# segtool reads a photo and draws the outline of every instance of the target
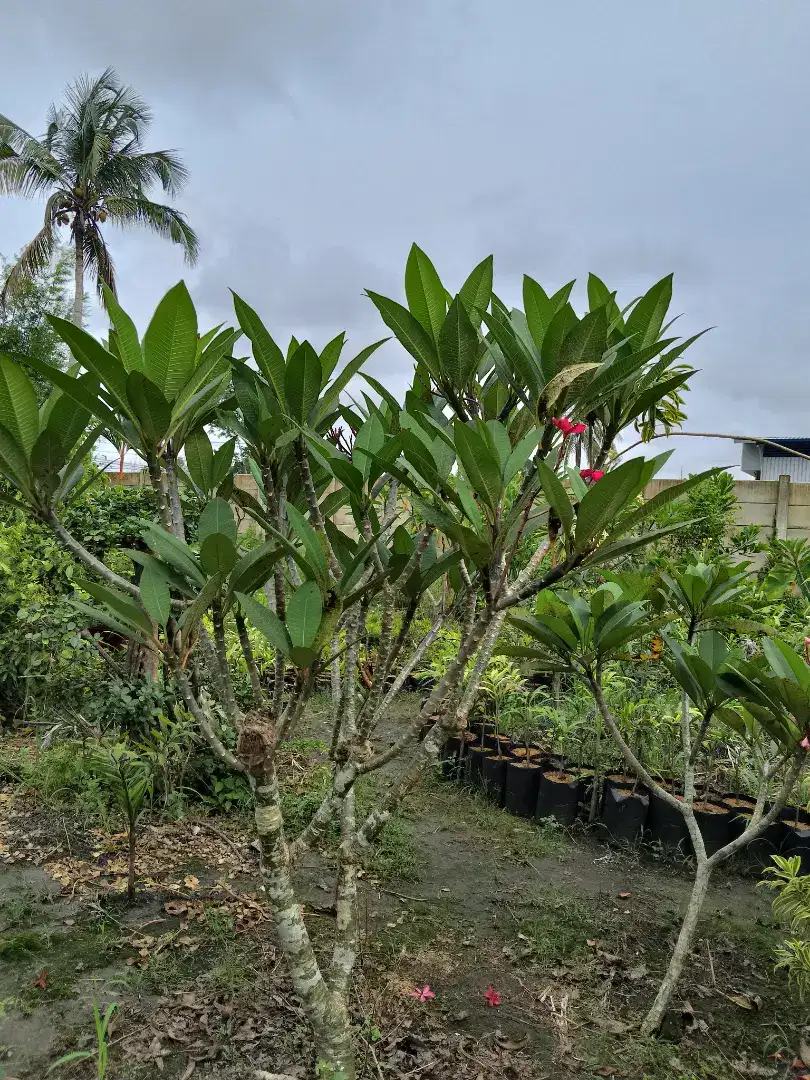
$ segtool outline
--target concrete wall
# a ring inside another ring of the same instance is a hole
[[[110,483],[117,486],[147,487],[151,485],[146,469],[136,472],[125,472],[121,475],[114,471],[108,474]],[[350,510],[342,507],[337,513],[331,516],[332,521],[350,535],[356,535],[356,528]],[[255,479],[251,474],[244,474],[236,473],[234,477],[235,486],[245,491],[261,502],[259,498],[259,489]],[[243,532],[252,527],[259,528],[258,524],[238,507],[232,506],[237,520],[239,531]]]
[[[810,538],[810,483],[792,482],[789,476],[782,476],[778,481],[737,480],[734,484],[734,492],[738,501],[735,525],[741,527],[756,524],[760,529],[760,540],[767,542],[774,535],[781,539]],[[680,482],[677,480],[655,479],[645,488],[644,495],[649,499],[662,490]]]

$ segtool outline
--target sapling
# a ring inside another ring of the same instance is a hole
[[[641,1030],[647,1036],[659,1028],[690,949],[713,869],[763,833],[777,817],[802,770],[807,752],[800,724],[810,729],[810,667],[785,644],[766,639],[764,646],[770,672],[763,659],[757,663],[735,660],[725,639],[715,630],[703,632],[694,646],[667,639],[671,657],[668,666],[687,696],[687,706],[682,711],[683,796],[679,798],[656,781],[627,742],[604,694],[605,667],[618,659],[627,642],[647,636],[675,615],[659,611],[654,619],[646,602],[628,600],[603,584],[588,597],[560,592],[563,603],[551,616],[546,610],[533,618],[513,616],[511,621],[535,640],[536,648],[520,650],[542,669],[563,663],[567,671],[588,686],[606,727],[625,760],[651,792],[683,817],[696,859],[693,889],[668,969]],[[708,855],[695,813],[695,769],[712,723],[721,723],[745,741],[758,769],[759,787],[756,805],[744,832]],[[745,721],[728,703],[742,700],[748,710]],[[767,813],[766,801],[775,782],[779,785]]]
[[[130,901],[134,900],[137,830],[138,822],[145,800],[151,795],[153,780],[152,763],[144,754],[122,743],[116,743],[110,747],[100,747],[93,755],[92,761],[95,772],[124,815],[127,823],[128,849],[128,865],[127,896]]]

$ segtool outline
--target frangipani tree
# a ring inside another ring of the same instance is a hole
[[[0,468],[16,490],[16,503],[49,526],[91,573],[76,604],[94,624],[107,624],[154,656],[222,763],[247,778],[255,794],[255,827],[262,847],[265,888],[291,979],[313,1030],[316,1056],[325,1069],[355,1077],[354,1049],[348,1002],[357,949],[357,868],[401,800],[435,761],[447,736],[463,728],[506,614],[572,574],[648,544],[669,530],[642,530],[656,506],[678,494],[673,488],[645,507],[639,495],[666,458],[634,459],[610,470],[611,442],[631,412],[626,396],[656,384],[667,289],[657,286],[615,327],[611,296],[592,296],[591,311],[579,320],[564,295],[531,290],[540,315],[508,312],[492,292],[492,259],[477,266],[455,296],[448,294],[425,253],[414,247],[406,271],[406,306],[369,292],[388,327],[416,360],[413,383],[401,402],[361,367],[380,342],[367,347],[339,371],[343,334],[320,351],[294,339],[282,350],[253,309],[234,296],[239,331],[219,327],[198,338],[196,313],[182,282],[164,297],[142,338],[113,297],[107,297],[113,328],[105,345],[69,324],[53,320],[77,361],[74,371],[52,374],[56,393],[143,454],[160,509],[160,521],[143,523],[147,550],[128,553],[142,568],[138,579],[121,576],[95,560],[62,525],[59,508],[70,494],[67,440],[58,433],[43,440],[55,447],[44,465],[32,455],[45,423],[31,408],[24,357],[4,357],[0,395]],[[320,675],[331,684],[331,784],[309,822],[294,839],[286,834],[275,761],[278,748],[295,730]],[[319,962],[302,914],[293,876],[300,855],[322,842],[333,820],[341,823],[336,878],[336,919],[331,951]],[[460,628],[459,649],[413,720],[386,750],[374,746],[378,727],[427,648],[452,618]],[[588,483],[565,464],[579,401],[599,401],[614,417],[589,434],[593,465],[603,464],[601,479]],[[204,427],[215,419],[244,443],[260,493],[257,499],[233,483],[233,440],[214,452]],[[225,645],[226,626],[233,619],[251,682],[250,709],[240,709]],[[450,600],[415,643],[409,634],[421,597],[440,580]],[[177,486],[185,481],[206,499],[195,545],[187,543]],[[372,604],[380,611],[381,631],[372,675],[361,680],[356,662]],[[392,774],[365,818],[358,820],[354,792],[357,779],[391,765]],[[252,655],[248,623],[265,636],[275,651],[275,673],[266,686]],[[234,502],[264,531],[263,543],[246,546],[233,514]],[[375,395],[360,402],[344,401],[343,392],[353,375],[362,375]],[[521,344],[532,366],[509,348],[526,320],[536,335]],[[252,361],[233,355],[240,332],[250,341]],[[338,508],[351,515],[351,530],[332,521]],[[518,571],[515,556],[523,543],[533,549]]]
[[[641,1029],[649,1036],[659,1028],[690,950],[713,869],[763,833],[778,816],[803,767],[807,755],[802,725],[810,730],[810,667],[786,645],[766,639],[764,646],[770,670],[760,663],[747,663],[734,657],[725,638],[716,630],[695,631],[695,610],[718,617],[721,599],[728,605],[734,588],[722,572],[715,576],[703,567],[689,567],[669,594],[682,603],[662,610],[659,594],[656,615],[648,602],[627,598],[615,580],[601,585],[589,595],[556,591],[557,604],[547,604],[533,617],[514,615],[510,620],[536,642],[535,646],[502,648],[506,655],[520,655],[540,670],[563,671],[583,682],[591,692],[602,720],[628,765],[656,796],[683,817],[696,859],[693,889],[668,969]],[[669,623],[674,629],[683,615],[692,645],[664,634],[670,653],[667,666],[686,696],[681,715],[683,795],[679,797],[654,778],[625,739],[605,697],[603,684],[607,666],[626,655],[627,644]],[[708,855],[695,813],[696,790],[695,773],[712,721],[734,731],[746,744],[760,781],[757,802],[747,827],[736,838]],[[766,801],[776,785],[776,793],[766,812]],[[713,609],[708,598],[714,595],[718,603]],[[734,702],[745,704],[742,710],[731,707]]]

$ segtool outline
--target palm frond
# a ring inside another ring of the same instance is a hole
[[[115,267],[104,239],[97,227],[90,225],[86,225],[83,232],[84,264],[95,276],[97,292],[102,305],[106,307],[104,297],[103,287],[105,286],[116,296],[116,282]]]
[[[199,243],[196,233],[188,224],[185,215],[171,207],[156,203],[142,197],[117,197],[106,200],[106,208],[113,222],[118,225],[140,224],[150,229],[157,234],[171,240],[183,247],[187,263],[192,263],[196,261],[199,249]]]
[[[97,175],[95,183],[98,189],[105,197],[118,196],[123,198],[143,196],[153,184],[159,184],[169,194],[176,194],[188,180],[188,171],[174,151],[169,150],[132,154],[123,150],[110,156]]]
[[[7,276],[0,294],[0,306],[5,306],[9,297],[13,295],[23,281],[36,276],[50,264],[56,243],[56,239],[53,228],[53,217],[47,217],[42,228],[23,250]]]

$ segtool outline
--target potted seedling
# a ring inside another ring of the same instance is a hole
[[[542,724],[550,710],[548,706],[540,703],[547,700],[546,694],[538,689],[522,706],[516,702],[505,717],[512,739],[511,760],[507,763],[504,805],[508,811],[519,816],[530,818],[535,814],[539,786],[544,766],[538,747],[531,744],[537,738]]]

